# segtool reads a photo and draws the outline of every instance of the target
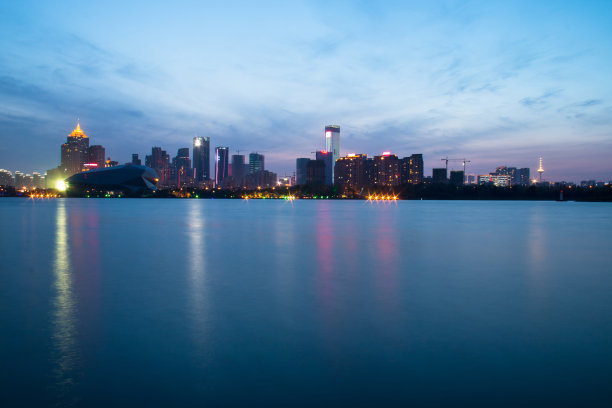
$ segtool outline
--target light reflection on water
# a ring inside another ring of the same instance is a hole
[[[52,337],[54,346],[55,355],[54,359],[55,365],[54,369],[56,381],[55,385],[60,400],[65,404],[75,403],[72,391],[75,385],[74,373],[79,361],[79,355],[77,341],[76,303],[73,291],[73,282],[70,246],[70,239],[68,231],[68,218],[65,200],[59,200],[56,212],[56,224],[54,274],[55,280],[54,284],[55,296],[53,303],[52,325],[53,329]]]
[[[187,226],[186,230],[188,241],[189,277],[190,281],[189,286],[189,290],[191,310],[191,317],[193,320],[193,327],[194,341],[199,353],[203,352],[202,348],[206,342],[206,327],[207,323],[206,314],[206,278],[207,268],[206,255],[207,251],[206,240],[204,236],[207,232],[206,216],[203,210],[202,202],[194,200],[189,203]]]

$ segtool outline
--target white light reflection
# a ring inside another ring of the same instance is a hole
[[[54,356],[56,383],[58,393],[57,397],[65,404],[67,404],[66,398],[74,398],[71,391],[74,385],[74,370],[79,359],[79,353],[77,349],[76,330],[76,304],[72,288],[72,268],[70,260],[70,253],[67,220],[67,213],[65,199],[59,199],[56,216],[56,232],[54,274],[55,281],[54,286],[56,293],[53,306],[54,308],[52,322],[53,332],[52,336],[55,355]]]
[[[188,214],[188,226],[187,231],[189,244],[190,288],[190,292],[191,314],[193,318],[194,338],[195,344],[204,344],[207,325],[205,301],[206,253],[205,226],[205,217],[203,213],[203,201],[199,200],[190,200],[190,210]]]

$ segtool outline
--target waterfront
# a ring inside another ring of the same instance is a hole
[[[612,366],[612,276],[609,251],[612,246],[612,207],[604,203],[433,201],[374,202],[360,201],[313,201],[78,199],[36,200],[4,198],[0,202],[0,324],[0,356],[3,362],[1,406],[58,404],[80,406],[138,405],[157,406],[229,405],[310,406],[456,405],[462,401],[477,406],[558,405],[609,406],[612,401],[609,385]]]

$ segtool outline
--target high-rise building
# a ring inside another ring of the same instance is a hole
[[[306,185],[325,185],[325,176],[326,168],[324,160],[309,160],[306,167],[307,172],[306,175]]]
[[[228,177],[229,165],[229,147],[224,147],[220,146],[215,149],[216,153],[215,160],[215,185],[220,186],[223,180]]]
[[[491,184],[497,187],[509,187],[511,184],[511,175],[502,175],[490,174],[488,175],[478,175],[478,184],[480,185],[487,184]]]
[[[463,185],[464,183],[464,171],[462,170],[454,171],[456,170],[451,170],[450,175],[450,184],[457,186]]]
[[[334,166],[336,161],[340,156],[340,126],[330,125],[325,127],[325,150],[332,153],[332,167]],[[333,169],[332,171],[332,181],[333,179]]]
[[[152,147],[152,151],[150,155],[145,156],[145,166],[155,169],[159,177],[159,181],[158,185],[161,187],[166,187],[170,179],[170,157],[165,150],[160,147]]]
[[[517,178],[517,184],[524,186],[529,186],[530,184],[530,169],[528,168],[521,168],[517,170],[517,175],[516,180]]]
[[[322,160],[325,164],[325,176],[324,185],[333,185],[333,167],[332,156],[331,152],[325,151],[316,151],[316,160]]]
[[[88,161],[89,139],[87,135],[81,130],[79,121],[77,123],[77,127],[68,135],[66,143],[62,144],[61,149],[61,168],[66,176],[78,173],[82,171],[86,162]]]
[[[136,165],[142,165],[142,163],[141,159],[140,159],[138,154],[132,154],[132,159],[131,164]]]
[[[0,169],[0,186],[15,186],[15,181],[11,172],[7,170],[4,169]]]
[[[87,163],[91,164],[95,164],[95,166],[89,166],[96,168],[103,168],[105,164],[105,148],[100,145],[91,145],[88,150],[88,159]]]
[[[447,170],[446,168],[433,168],[432,171],[432,183],[448,183]]]
[[[243,155],[237,154],[232,156],[231,170],[232,170],[231,174],[233,181],[233,185],[236,187],[243,187],[245,180],[245,156]]]
[[[256,172],[265,170],[264,161],[264,155],[263,155],[256,153],[250,153],[249,156],[249,174],[251,174],[256,173]]]
[[[210,179],[210,137],[193,137],[193,164],[196,174],[196,182],[206,181]]]
[[[296,179],[295,181],[296,185],[305,185],[306,183],[306,166],[310,159],[306,158],[297,158],[296,161]]]
[[[400,162],[397,156],[389,152],[385,152],[380,156],[374,156],[374,184],[380,186],[398,186],[400,183]]]
[[[423,183],[423,154],[412,154],[409,159],[410,159],[409,170],[409,176],[411,184],[419,184]]]
[[[359,192],[363,188],[367,186],[366,168],[367,158],[367,154],[350,154],[345,157],[340,157],[336,162],[334,169],[334,184],[344,191],[351,190],[355,192]]]

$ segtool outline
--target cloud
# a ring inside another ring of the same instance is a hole
[[[549,90],[545,92],[539,96],[533,97],[526,97],[520,100],[520,104],[526,107],[534,109],[540,109],[538,110],[544,109],[549,107],[551,103],[551,99],[561,94],[562,90],[560,89],[556,89],[554,90]]]

